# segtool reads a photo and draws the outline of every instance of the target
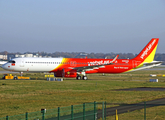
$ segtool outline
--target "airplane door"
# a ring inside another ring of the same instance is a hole
[[[24,59],[21,59],[21,62],[20,67],[24,67]]]

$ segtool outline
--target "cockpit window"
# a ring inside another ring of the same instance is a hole
[[[10,60],[9,63],[15,63],[15,61],[14,60]]]

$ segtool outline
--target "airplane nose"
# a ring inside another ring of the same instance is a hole
[[[4,63],[1,67],[4,69]]]
[[[1,67],[4,69],[7,69],[7,65],[5,64],[4,63]]]

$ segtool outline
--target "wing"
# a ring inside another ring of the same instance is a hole
[[[71,69],[77,69],[77,72],[87,71],[91,70],[105,67],[106,65],[110,65],[114,64],[114,63],[119,56],[118,54],[110,63],[106,64],[96,65],[87,66],[79,67],[75,67]]]

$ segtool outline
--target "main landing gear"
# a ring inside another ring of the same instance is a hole
[[[87,76],[82,76],[82,77],[83,80],[87,80],[88,79]],[[82,79],[81,78],[81,76],[79,75],[75,78],[78,80]]]
[[[81,72],[77,72],[77,76],[76,79],[79,80],[82,78],[83,80],[87,80],[88,79],[86,75],[85,71]],[[81,74],[82,76],[83,77],[80,76]]]
[[[78,75],[76,78],[78,80],[82,79],[80,78],[82,77]]]

